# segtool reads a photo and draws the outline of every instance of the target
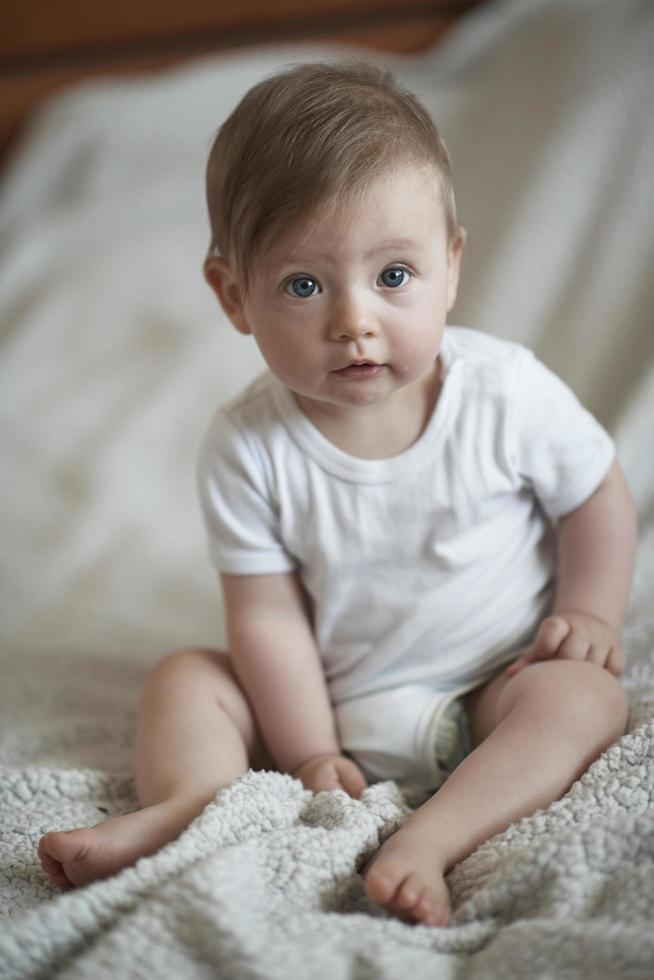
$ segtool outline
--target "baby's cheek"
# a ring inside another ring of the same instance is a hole
[[[307,357],[302,355],[302,351],[282,337],[277,339],[266,337],[265,342],[259,344],[260,349],[266,363],[274,375],[287,387],[293,389],[297,388],[297,381],[308,375]]]
[[[439,349],[435,344],[414,343],[410,346],[405,346],[396,352],[391,361],[391,366],[398,381],[412,381],[424,376],[433,366],[438,355]]]

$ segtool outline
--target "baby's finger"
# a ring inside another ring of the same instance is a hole
[[[611,649],[606,644],[592,644],[585,659],[588,661],[598,665],[604,667],[607,661]]]
[[[580,660],[585,660],[589,654],[590,648],[590,643],[587,634],[579,628],[571,631],[567,638],[563,642],[559,648],[558,655],[561,659]]]
[[[344,760],[338,766],[341,786],[352,798],[359,799],[364,789],[367,789],[367,783],[363,775],[357,766],[348,760]]]
[[[561,617],[551,616],[542,622],[536,634],[532,647],[507,668],[506,672],[508,676],[513,676],[528,666],[538,661],[555,657],[561,642],[570,631],[570,625]]]
[[[624,672],[626,665],[626,658],[622,646],[618,644],[618,645],[612,647],[605,664],[606,669],[616,676],[620,676]]]
[[[312,775],[311,781],[312,785],[311,787],[315,792],[328,791],[343,788],[339,774],[334,764],[331,763],[320,766]]]
[[[562,644],[571,633],[571,628],[568,622],[560,616],[553,615],[543,620],[537,632],[532,649],[534,656],[545,659],[554,656],[559,650]]]

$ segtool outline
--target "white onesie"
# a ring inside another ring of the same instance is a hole
[[[551,521],[579,507],[599,485],[615,457],[612,440],[566,385],[520,345],[465,328],[446,327],[442,344],[443,382],[436,408],[424,432],[409,449],[389,459],[369,460],[352,457],[330,443],[302,413],[292,394],[268,372],[215,414],[199,454],[199,485],[212,562],[228,574],[265,574],[297,571],[312,601],[315,631],[344,749],[352,753],[372,778],[401,778],[414,756],[423,774],[433,748],[435,725],[453,699],[482,682],[527,644],[552,604],[555,555]],[[405,735],[397,718],[389,728],[390,706],[370,697],[401,688],[419,693],[420,709],[409,707]],[[439,763],[434,759],[427,779],[438,779]],[[393,745],[378,746],[390,734]]]

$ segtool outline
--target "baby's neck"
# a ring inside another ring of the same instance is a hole
[[[436,361],[436,369],[423,379],[410,391],[401,390],[379,404],[348,412],[347,419],[339,412],[333,413],[318,411],[315,406],[300,396],[295,397],[302,410],[310,420],[333,445],[352,456],[363,459],[384,459],[399,455],[415,443],[425,430],[435,410],[441,388],[440,361]]]

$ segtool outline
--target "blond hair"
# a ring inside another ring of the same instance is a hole
[[[302,63],[269,77],[250,89],[216,134],[207,164],[207,197],[212,236],[209,255],[223,255],[232,262],[247,291],[249,274],[259,257],[310,216],[322,203],[347,201],[376,179],[401,164],[428,167],[433,174],[444,210],[449,241],[458,231],[449,152],[433,121],[416,96],[399,84],[387,70],[362,61]]]

